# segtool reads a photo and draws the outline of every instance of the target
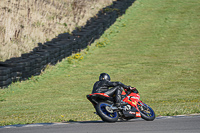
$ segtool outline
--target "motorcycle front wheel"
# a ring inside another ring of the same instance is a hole
[[[147,104],[140,102],[138,102],[138,105],[137,105],[140,112],[142,118],[148,121],[153,121],[155,118],[155,114],[152,108],[147,105]]]
[[[95,108],[96,108],[96,111],[99,116],[103,121],[108,122],[115,122],[117,121],[119,117],[118,112],[113,110],[110,108],[112,106],[108,103],[105,102],[101,102],[97,104]]]

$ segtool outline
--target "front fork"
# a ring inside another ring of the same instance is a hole
[[[144,108],[144,104],[143,103],[138,101],[137,108],[141,108],[140,109],[142,112],[144,110],[143,106]]]

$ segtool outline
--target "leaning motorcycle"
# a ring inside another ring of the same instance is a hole
[[[108,122],[115,122],[119,119],[124,120],[128,120],[136,118],[142,118],[145,120],[149,121],[153,121],[155,118],[155,114],[152,108],[146,104],[141,101],[139,93],[137,89],[128,89],[130,90],[124,89],[126,90],[122,92],[122,97],[121,106],[122,107],[118,108],[115,106],[114,105],[114,98],[107,95],[108,94],[102,93],[94,93],[87,95],[87,99],[91,102],[96,110],[96,113],[103,121]]]

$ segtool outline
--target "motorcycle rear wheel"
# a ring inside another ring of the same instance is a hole
[[[100,102],[96,105],[95,109],[96,107],[96,111],[99,116],[103,121],[108,122],[115,122],[117,121],[119,117],[118,112],[111,109],[110,108],[111,105],[108,103],[104,102]]]
[[[153,121],[155,118],[155,113],[152,108],[147,105],[147,104],[140,102],[138,102],[138,105],[137,105],[140,112],[141,116],[144,120],[151,121]]]

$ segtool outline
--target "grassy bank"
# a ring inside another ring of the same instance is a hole
[[[66,121],[99,120],[99,117],[94,114],[94,109],[85,96],[91,92],[94,82],[98,80],[98,77],[101,72],[105,72],[109,73],[113,81],[120,81],[127,85],[135,86],[139,90],[142,100],[153,108],[157,115],[174,115],[183,114],[200,113],[200,72],[199,68],[200,64],[200,48],[199,44],[200,40],[200,36],[199,31],[200,27],[199,12],[198,12],[200,5],[198,0],[137,0],[117,22],[104,34],[100,40],[89,47],[79,55],[77,55],[77,59],[71,56],[70,61],[67,59],[55,66],[49,66],[45,72],[41,76],[33,77],[29,80],[11,85],[8,89],[0,90],[0,125],[16,124],[21,123],[55,122]]]

